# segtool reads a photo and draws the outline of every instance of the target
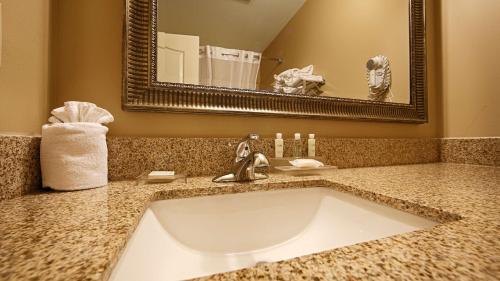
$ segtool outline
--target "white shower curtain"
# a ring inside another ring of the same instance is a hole
[[[220,47],[210,46],[200,46],[200,84],[203,85],[256,90],[257,86],[257,80],[261,59],[261,54],[256,52],[232,49],[228,49]]]

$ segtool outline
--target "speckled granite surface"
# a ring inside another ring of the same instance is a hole
[[[331,280],[335,279],[352,280],[376,279],[381,280],[498,280],[500,273],[500,168],[495,167],[453,164],[427,164],[417,165],[351,169],[339,170],[321,177],[294,178],[275,174],[268,180],[247,184],[214,184],[207,178],[190,178],[187,183],[178,183],[138,186],[129,181],[113,182],[105,188],[67,193],[47,192],[24,196],[0,202],[0,280],[106,280],[126,243],[141,217],[148,203],[153,200],[285,188],[301,188],[322,186],[352,193],[408,211],[433,218],[443,223],[434,228],[395,236],[280,262],[263,265],[238,271],[210,276],[205,280],[291,280],[304,279]]]
[[[392,139],[318,138],[317,143],[317,155],[322,156],[327,163],[342,168],[365,167],[423,163],[446,162],[500,166],[500,138],[456,139]],[[108,137],[109,155],[109,180],[134,179],[145,171],[156,170],[175,170],[179,173],[186,173],[192,176],[204,176],[222,173],[230,167],[236,145],[240,139],[232,138],[182,138]],[[0,136],[0,201],[29,193],[39,188],[40,184],[39,149],[40,137]],[[274,139],[264,139],[256,144],[256,148],[268,155],[273,155]],[[285,155],[291,155],[292,141],[288,138],[285,142]],[[304,140],[303,148],[305,156],[307,146]]]
[[[109,161],[108,166],[110,180],[134,179],[146,171],[157,170],[174,170],[180,173],[186,173],[192,176],[205,176],[222,173],[231,166],[235,148],[240,139],[232,138],[182,138],[108,137]],[[319,138],[317,142],[317,155],[323,156],[326,162],[343,168],[439,162],[439,140],[435,139],[353,139]],[[0,200],[11,198],[30,193],[40,188],[39,148],[40,137],[0,136]],[[254,146],[259,150],[270,156],[274,154],[274,139],[263,139]],[[285,155],[292,156],[292,140],[288,139],[285,142]],[[303,139],[304,156],[307,147]]]
[[[41,184],[39,157],[40,137],[16,136],[0,136],[0,201],[3,200],[27,194],[37,189]]]
[[[233,138],[182,138],[110,137],[108,141],[109,153],[109,176],[111,180],[134,179],[145,171],[158,170],[173,170],[195,176],[204,176],[222,173],[231,167],[234,156],[235,147],[241,139]],[[323,157],[327,163],[343,168],[396,165],[439,162],[439,139],[365,139],[317,138],[317,155]],[[255,148],[270,156],[274,155],[274,139],[265,138],[255,143]],[[285,139],[285,156],[292,156],[292,140]],[[307,141],[303,138],[303,155],[306,155]]]
[[[495,166],[500,166],[500,137],[495,138],[451,138],[441,139],[441,162],[471,164]]]

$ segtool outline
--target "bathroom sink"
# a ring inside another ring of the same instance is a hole
[[[259,263],[278,261],[417,230],[430,228],[438,223],[423,218],[344,193],[324,188],[308,188],[200,197],[159,201],[152,203],[145,213],[116,266],[109,280],[175,280],[192,278],[254,266]]]

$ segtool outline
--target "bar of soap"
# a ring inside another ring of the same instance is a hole
[[[152,172],[148,174],[148,179],[153,180],[163,180],[163,179],[167,180],[171,179],[175,177],[175,171],[152,171]]]

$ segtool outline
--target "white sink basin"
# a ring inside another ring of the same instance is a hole
[[[176,280],[192,278],[249,267],[261,262],[273,262],[399,234],[434,227],[435,222],[347,194],[324,188],[310,188],[236,194],[160,201],[152,203],[143,217],[112,274],[110,280],[130,281],[143,280]]]

